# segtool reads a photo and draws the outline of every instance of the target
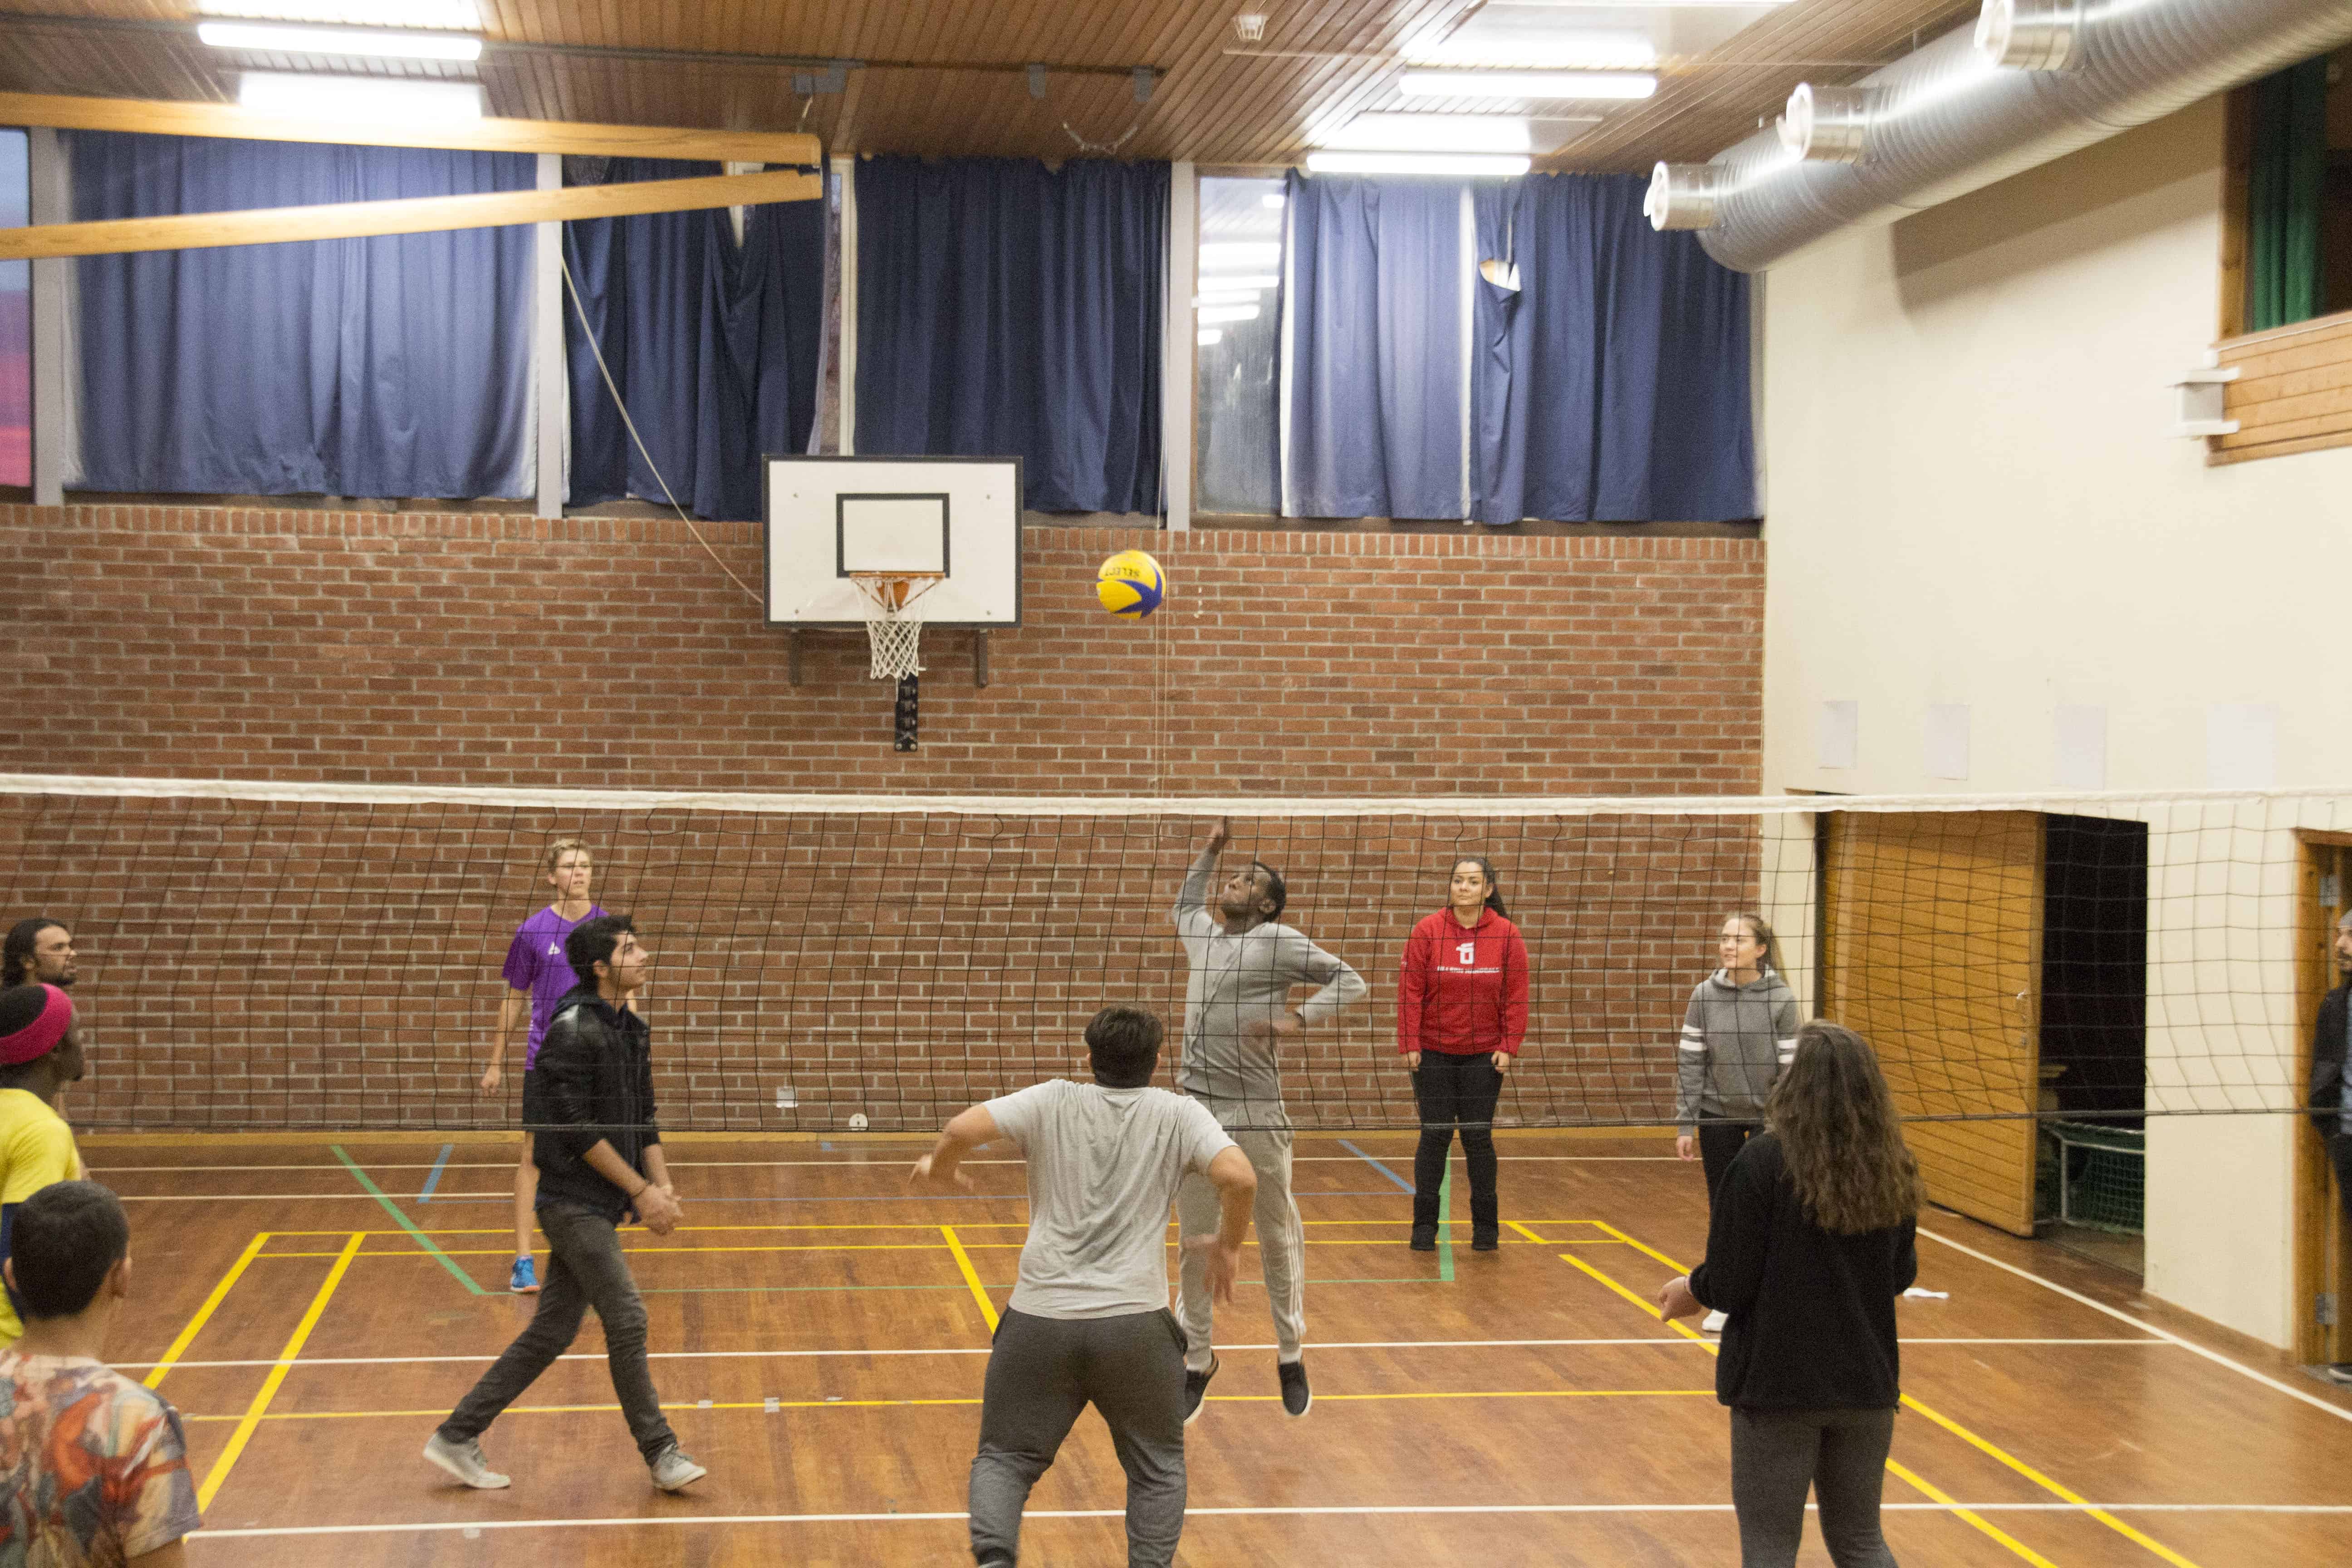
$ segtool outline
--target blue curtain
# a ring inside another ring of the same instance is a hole
[[[1463,386],[1461,182],[1303,175],[1289,176],[1291,370],[1288,514],[1314,517],[1460,518],[1463,514]]]
[[[378,497],[523,497],[531,493],[530,404],[531,234],[528,226],[85,258],[79,261],[83,487],[95,489]],[[247,142],[106,132],[67,133],[76,218],[89,220],[531,188],[535,171],[530,155]]]
[[[1474,516],[1497,525],[1528,518],[1559,521],[1729,521],[1757,516],[1749,376],[1749,279],[1709,259],[1692,233],[1655,233],[1641,212],[1646,182],[1637,176],[1563,174],[1478,185],[1474,195],[1480,258],[1516,254],[1523,288],[1512,294],[1480,280],[1474,307]]]
[[[1023,458],[1027,507],[1050,511],[1156,512],[1160,509],[1161,336],[1170,195],[1170,165],[1074,159],[1056,172],[1031,160],[872,158],[857,164],[857,342],[856,448],[859,454],[1011,456]]]
[[[804,201],[749,207],[740,247],[725,208],[566,223],[564,256],[580,300],[566,299],[567,372],[571,395],[570,502],[580,506],[630,496],[662,502],[665,479],[678,502],[703,518],[750,521],[761,516],[761,457],[806,453],[814,425],[823,305],[827,203]],[[664,159],[566,160],[571,183],[614,184],[717,174],[719,165]],[[629,437],[582,325],[583,309],[659,477]]]

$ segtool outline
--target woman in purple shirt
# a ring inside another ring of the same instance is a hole
[[[523,1076],[522,1117],[526,1129],[538,1121],[532,1089],[532,1068],[557,1002],[580,983],[564,957],[564,940],[580,922],[605,912],[589,900],[593,858],[583,841],[566,837],[551,845],[544,858],[545,879],[555,890],[555,901],[525,920],[511,942],[502,973],[507,986],[492,1038],[490,1060],[480,1084],[486,1096],[500,1089],[508,1043],[518,1024],[528,1018]],[[528,1294],[540,1290],[531,1251],[537,1178],[531,1135],[526,1130],[515,1181],[515,1232],[518,1251],[510,1273],[509,1290]]]

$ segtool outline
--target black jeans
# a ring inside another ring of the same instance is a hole
[[[580,1205],[560,1201],[541,1206],[537,1214],[551,1256],[533,1320],[487,1372],[440,1427],[442,1436],[457,1444],[476,1438],[574,1342],[586,1309],[593,1307],[604,1327],[612,1382],[634,1440],[648,1464],[677,1443],[650,1378],[646,1352],[646,1315],[611,1221]]]
[[[2326,1135],[2325,1142],[2336,1178],[2339,1199],[2344,1209],[2347,1230],[2352,1230],[2352,1134],[2336,1131]]]
[[[1817,1496],[1823,1542],[1836,1568],[1895,1568],[1896,1562],[1884,1541],[1879,1518],[1882,1489],[1895,1418],[1895,1410],[1757,1411],[1732,1409],[1732,1491],[1741,1537],[1741,1568],[1791,1568],[1798,1558],[1809,1489]]]
[[[1474,1236],[1493,1236],[1498,1230],[1497,1168],[1491,1127],[1505,1077],[1487,1052],[1461,1056],[1425,1049],[1413,1077],[1416,1102],[1423,1126],[1415,1155],[1414,1229],[1434,1231],[1439,1222],[1439,1197],[1457,1123],[1468,1169]]]
[[[975,1560],[983,1563],[1015,1562],[1022,1512],[1033,1487],[1052,1463],[1079,1415],[1091,1402],[1105,1420],[1128,1483],[1126,1520],[1130,1568],[1166,1568],[1174,1556],[1183,1525],[1187,1491],[1183,1427],[1184,1338],[1172,1315],[1163,1309],[1099,1319],[1055,1321],[1009,1310],[1002,1316],[986,1369],[980,1438],[969,1486],[970,1532]]]
[[[1697,1139],[1711,1214],[1724,1177],[1734,1159],[1749,1138],[1761,1130],[1761,1123],[1748,1121],[1701,1121],[1697,1126]]]

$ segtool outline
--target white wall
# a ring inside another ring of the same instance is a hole
[[[2209,780],[2208,709],[2244,703],[2275,708],[2277,785],[2352,785],[2344,584],[2352,574],[2352,449],[2209,469],[2200,442],[2174,437],[2173,375],[2200,363],[2217,324],[2223,121],[2218,100],[1887,228],[1850,233],[1772,270],[1765,292],[1765,455],[1772,483],[1766,624],[1765,787],[1870,794],[2048,790],[2057,786],[2053,723],[2061,704],[2105,709],[2105,786],[2158,792],[2207,787]],[[2283,816],[2226,839],[2229,854],[2267,865],[2233,910],[2153,901],[2152,988],[2150,1057],[2157,1085],[2239,1076],[2256,1100],[2288,1091],[2293,1053],[2291,824]],[[2274,1344],[2290,1342],[2290,1118],[2254,1115],[2150,1120],[2147,1290]],[[1969,710],[1966,778],[1931,777],[1924,753],[1931,704]],[[1860,704],[1856,766],[1823,770],[1815,754],[1819,705],[1834,699]],[[2200,837],[2157,831],[2151,855],[2160,862],[2220,853]],[[2252,923],[2209,956],[2205,935],[2224,919]]]

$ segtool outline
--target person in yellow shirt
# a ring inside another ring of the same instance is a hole
[[[0,1263],[10,1255],[14,1218],[18,1206],[38,1191],[56,1183],[80,1179],[84,1172],[69,1127],[54,1108],[58,1093],[84,1075],[84,1051],[73,1026],[75,1008],[61,987],[44,984],[12,986],[0,993]],[[0,1350],[14,1345],[24,1332],[16,1292],[11,1286],[0,1304]]]

